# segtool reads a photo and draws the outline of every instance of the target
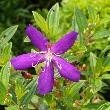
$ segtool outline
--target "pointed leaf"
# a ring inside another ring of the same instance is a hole
[[[7,29],[1,33],[0,38],[3,37],[1,41],[0,42],[0,49],[4,47],[2,46],[5,46],[7,43],[13,36],[17,29],[18,25],[14,25],[16,26],[13,26]]]
[[[43,17],[39,14],[38,13],[33,11],[33,15],[37,25],[41,28],[42,32],[43,30],[47,36],[48,33],[48,28],[47,23]]]
[[[0,83],[0,104],[4,104],[4,102],[7,92],[5,87],[3,83],[1,81]]]
[[[96,65],[96,55],[91,52],[90,53],[90,65],[93,72],[94,72]]]
[[[84,29],[88,28],[87,27],[87,23],[88,25],[87,20],[87,18],[86,17],[81,10],[77,7],[75,7],[75,16],[78,27],[80,32],[83,33]]]
[[[89,4],[88,5],[88,9],[89,17],[93,23],[94,21],[95,23],[96,16],[96,12],[94,8]]]
[[[101,79],[97,79],[93,78],[91,79],[90,80],[90,84],[91,90],[90,91],[94,94],[99,91],[102,87],[102,83]]]
[[[59,5],[57,2],[50,10],[48,13],[47,17],[47,21],[49,29],[50,35],[51,37],[57,34],[58,33],[59,19]]]
[[[10,62],[9,62],[7,63],[2,67],[0,75],[0,80],[5,86],[8,91],[9,78],[10,76]]]
[[[36,83],[37,83],[36,79],[32,80],[32,83],[31,84],[33,85],[29,89],[29,91],[23,97],[21,97],[20,101],[21,105],[23,105],[29,102],[34,94],[36,90]],[[33,83],[33,84],[32,83]]]
[[[101,30],[97,32],[95,32],[95,34],[93,36],[94,39],[99,39],[105,37],[109,37],[110,35],[110,30],[102,29],[104,30]]]
[[[12,43],[7,44],[4,48],[2,53],[2,57],[0,63],[0,65],[3,65],[10,60],[10,56],[12,45]]]
[[[73,83],[70,87],[68,91],[68,96],[70,97],[74,97],[76,94],[80,89],[83,85],[85,81],[83,80],[78,81],[80,82]]]

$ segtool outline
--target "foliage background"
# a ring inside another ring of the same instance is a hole
[[[5,92],[0,92],[0,96],[4,96],[4,98],[0,99],[1,107],[5,104],[7,110],[17,109],[17,108],[26,110],[29,109],[38,109],[43,110],[47,109],[54,110],[72,110],[70,109],[77,110],[89,110],[87,109],[94,110],[100,110],[104,109],[109,110],[110,108],[110,102],[109,104],[110,98],[109,94],[110,92],[110,56],[110,21],[110,5],[109,0],[67,0],[52,0],[48,1],[42,0],[0,0],[0,36],[0,69],[1,67],[0,74],[0,89]],[[33,47],[26,37],[24,30],[28,24],[32,24],[42,31],[42,30],[36,22],[32,14],[32,10],[33,11],[42,15],[46,19],[48,13],[51,7],[58,1],[60,5],[59,10],[60,15],[59,28],[58,32],[54,37],[47,36],[54,42],[61,38],[64,34],[71,30],[79,31],[81,35],[71,50],[66,53],[63,57],[69,60],[73,65],[77,61],[81,61],[77,67],[82,71],[81,81],[77,83],[74,83],[58,76],[56,76],[56,84],[52,93],[43,96],[39,95],[36,91],[36,76],[38,77],[40,66],[36,70],[32,69],[27,70],[33,74],[34,80],[24,79],[20,73],[20,71],[16,72],[15,70],[10,67],[9,61],[11,57],[21,55],[19,54],[30,52]],[[77,19],[80,19],[77,16],[78,9],[80,9],[83,14],[81,17],[85,16],[87,19],[81,19],[87,22],[87,27],[81,32],[77,29],[78,25],[79,27]],[[81,36],[85,36],[91,33],[91,32],[95,32],[90,36],[86,38],[88,39],[83,39],[83,45],[82,43]],[[4,41],[3,47],[1,43],[5,36],[9,36],[7,42]],[[88,5],[92,6],[92,13],[88,13]],[[1,33],[5,30],[11,26],[13,26],[4,33]],[[89,28],[89,23],[93,24]],[[12,29],[11,33],[8,32]],[[95,17],[92,19],[92,15]],[[9,72],[7,68],[10,68]],[[74,19],[76,17],[76,22]],[[6,82],[4,81],[6,77]],[[77,25],[73,24],[77,23]],[[70,54],[74,54],[71,56]],[[22,105],[25,104],[25,106]]]

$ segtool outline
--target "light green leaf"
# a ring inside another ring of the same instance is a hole
[[[79,30],[78,27],[75,16],[72,21],[72,30],[76,32],[80,31]]]
[[[80,32],[83,33],[84,29],[86,29],[88,24],[87,22],[87,18],[86,17],[81,10],[77,7],[75,7],[75,18]]]
[[[30,39],[27,37],[25,37],[24,42],[30,42]]]
[[[104,74],[99,78],[104,79],[110,79],[110,74]]]
[[[95,34],[93,36],[94,39],[100,39],[101,38],[110,36],[110,30],[102,29],[104,30],[101,30],[97,32],[95,32]]]
[[[12,45],[12,43],[10,43],[6,45],[3,50],[2,54],[2,58],[0,60],[0,65],[4,65],[6,63],[10,60],[10,56]]]
[[[7,63],[2,67],[0,75],[0,80],[5,86],[8,91],[9,80],[10,74],[10,62],[9,62]]]
[[[105,72],[110,71],[110,65],[108,66],[107,66],[103,68],[103,72]]]
[[[40,27],[43,32],[45,32],[46,36],[48,33],[48,28],[47,23],[43,17],[39,14],[38,13],[33,11],[33,15],[37,25]]]
[[[95,68],[95,74],[96,72],[95,76],[99,76],[102,70],[102,60],[99,58],[95,59],[97,60]]]
[[[16,31],[18,27],[18,25],[14,25],[16,26],[13,26],[7,29],[1,33],[0,38],[3,37],[1,41],[0,42],[0,49],[2,49],[13,36]]]
[[[0,104],[4,104],[5,96],[6,98],[7,91],[3,83],[0,81]]]
[[[93,23],[95,21],[97,14],[96,16],[96,12],[94,8],[89,4],[88,5],[88,9],[89,17]]]
[[[59,18],[59,5],[57,2],[50,10],[48,13],[47,17],[47,21],[49,29],[49,36],[52,37],[56,35],[57,34],[58,34]]]
[[[91,89],[90,92],[92,92],[94,94],[99,91],[102,87],[102,83],[101,79],[96,78],[98,79],[93,78],[91,79],[90,80],[90,85]]]
[[[23,81],[17,78],[15,82],[15,92],[18,99],[20,99],[25,93],[23,83]]]
[[[69,97],[74,97],[76,94],[84,84],[85,81],[84,80],[80,80],[80,81],[72,84],[69,88],[67,94]]]
[[[15,106],[6,107],[6,110],[19,110],[18,107],[19,109],[18,105],[13,105]]]
[[[101,20],[97,26],[99,26],[104,23],[106,23],[110,21],[110,18],[105,18]]]
[[[96,63],[97,62],[96,59],[96,55],[91,52],[90,53],[90,66],[93,72],[95,71]]]

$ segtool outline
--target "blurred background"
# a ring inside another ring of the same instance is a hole
[[[101,18],[105,18],[105,17],[109,16],[110,12],[110,5],[109,0],[72,0],[47,0],[49,1],[43,0],[0,0],[0,32],[1,32],[7,28],[13,25],[19,25],[19,27],[15,35],[12,39],[13,45],[13,49],[12,47],[13,53],[14,55],[18,55],[24,53],[25,53],[30,49],[32,45],[29,43],[23,43],[23,41],[26,35],[25,34],[25,29],[28,24],[35,24],[33,18],[32,11],[35,11],[39,13],[45,18],[46,18],[47,13],[50,8],[56,3],[59,2],[60,6],[60,27],[61,25],[60,31],[63,33],[70,29],[71,25],[70,18],[71,20],[74,14],[74,6],[78,6],[84,13],[88,18],[87,9],[87,3],[90,3],[96,10]],[[106,26],[107,29],[110,26]]]

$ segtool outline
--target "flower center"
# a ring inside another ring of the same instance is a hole
[[[48,63],[51,62],[53,56],[51,52],[52,43],[51,45],[50,41],[47,46],[47,54],[46,52],[45,57]]]

